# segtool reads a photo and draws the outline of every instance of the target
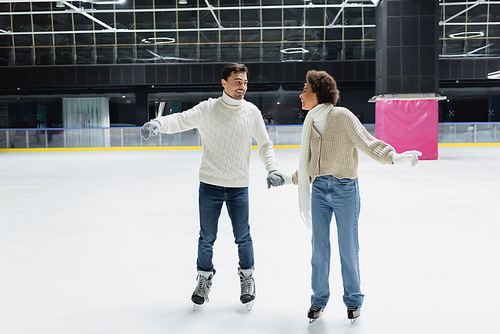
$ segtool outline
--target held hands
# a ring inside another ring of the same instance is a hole
[[[152,135],[156,136],[159,132],[160,128],[160,124],[157,120],[153,120],[144,124],[140,131],[141,135],[144,140],[148,140],[151,136]]]
[[[400,154],[395,153],[392,158],[394,164],[402,164],[408,162],[410,162],[412,166],[415,166],[418,162],[418,156],[421,156],[422,154],[421,152],[414,150],[412,151],[406,151]]]
[[[280,173],[275,170],[268,172],[267,181],[267,188],[276,187],[281,186],[285,184],[285,178],[279,174],[282,174]]]
[[[298,171],[291,175],[276,170],[270,172],[267,178],[268,184],[268,188],[272,187],[271,186],[275,187],[285,185],[295,184],[296,186],[298,183]],[[272,181],[277,177],[277,182]]]

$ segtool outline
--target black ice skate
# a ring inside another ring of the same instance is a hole
[[[193,303],[193,311],[195,311],[197,307],[202,306],[205,302],[209,303],[209,298],[208,296],[210,292],[212,284],[212,279],[215,274],[215,270],[207,272],[205,271],[198,271],[197,279],[198,283],[192,295],[191,299]]]
[[[312,305],[309,310],[308,312],[309,324],[313,323],[314,322],[322,315],[323,311],[324,310],[320,307],[315,305]]]
[[[244,269],[238,268],[238,274],[240,278],[241,289],[240,300],[247,308],[248,312],[252,309],[254,301],[256,296],[255,287],[255,282],[252,274],[255,269]]]
[[[361,308],[359,308],[355,306],[349,306],[347,309],[347,318],[351,320],[351,324],[354,324],[357,319],[361,314]]]

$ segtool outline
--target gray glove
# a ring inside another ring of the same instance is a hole
[[[140,131],[141,135],[144,140],[148,140],[151,136],[151,135],[155,135],[156,136],[159,132],[160,128],[160,124],[158,120],[153,120],[144,124]]]
[[[284,185],[285,181],[284,178],[276,173],[278,171],[274,170],[268,173],[267,179],[267,183],[268,189],[272,187],[270,186],[276,187]]]

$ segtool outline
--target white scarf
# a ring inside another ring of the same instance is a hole
[[[302,129],[301,147],[300,151],[298,181],[299,209],[302,220],[308,229],[311,229],[312,222],[311,215],[311,205],[310,184],[308,172],[308,163],[309,143],[311,132],[314,122],[321,122],[325,120],[330,112],[333,108],[332,104],[319,104],[309,111],[305,119]]]

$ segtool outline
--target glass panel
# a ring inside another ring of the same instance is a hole
[[[123,137],[124,147],[137,147],[142,146],[141,143],[142,139],[140,135],[140,128],[124,128],[123,131]]]
[[[363,37],[363,33],[362,28],[351,28],[345,27],[344,30],[344,39],[347,40],[361,40]]]
[[[26,148],[26,131],[24,130],[9,130],[8,133],[8,137],[7,141],[9,142],[9,148]]]
[[[32,65],[33,63],[32,52],[32,48],[16,48],[15,51],[15,66]]]
[[[7,148],[7,135],[8,131],[2,130],[0,130],[0,148]]]
[[[263,61],[275,61],[279,59],[281,59],[281,54],[280,50],[281,50],[281,44],[267,43],[264,46]]]
[[[489,143],[498,142],[500,141],[498,137],[497,128],[498,124],[477,124],[476,127],[476,142],[479,143]]]
[[[218,51],[218,45],[215,43],[212,43],[208,44],[202,44],[200,47],[200,59],[205,62],[217,62],[218,60],[218,55],[217,57]]]
[[[117,33],[117,44],[119,45],[130,44],[134,44],[135,38],[135,37],[133,33],[129,33],[119,32],[121,33]]]
[[[57,65],[66,65],[73,64],[73,48],[71,47],[57,47],[59,48],[55,48],[55,56],[56,54],[55,63]]]
[[[115,38],[115,34],[113,33],[98,33],[100,34],[95,34],[95,44],[98,45],[111,45],[116,44]]]
[[[342,52],[342,44],[343,43],[340,42],[336,43],[327,43],[326,46],[325,60],[341,60]]]
[[[53,65],[54,61],[53,50],[53,48],[36,48],[35,51],[35,57],[36,57],[35,61],[35,65]]]
[[[81,33],[75,35],[75,43],[78,45],[86,45],[86,46],[90,45],[94,45],[94,34],[90,33]]]
[[[232,30],[230,31],[222,31],[221,34],[221,42],[240,42],[239,31],[235,30]]]
[[[117,63],[133,63],[134,61],[134,47],[132,46],[118,46],[117,49]]]
[[[197,43],[198,41],[198,33],[194,31],[188,31],[190,32],[185,32],[179,33],[179,38],[178,42],[181,43]]]
[[[109,130],[110,136],[110,147],[122,147],[122,130],[124,129],[118,128],[112,128]]]
[[[17,46],[32,46],[33,44],[32,36],[30,35],[14,35],[14,45]]]
[[[45,148],[47,140],[46,135],[46,131],[44,130],[29,130],[28,132],[27,130],[29,142],[29,148]]]
[[[74,43],[73,35],[71,34],[61,34],[58,33],[54,34],[55,45],[73,45]]]
[[[345,42],[344,56],[346,60],[363,59],[363,49],[362,45],[358,42]]]
[[[438,141],[438,142],[443,143],[454,143],[455,141],[455,131],[456,129],[454,124],[443,124],[439,126]]]
[[[280,126],[272,127],[268,127],[268,133],[273,131],[276,132],[274,144],[277,145],[299,145],[301,141],[301,130],[300,132],[301,126],[288,126],[282,125],[284,126]]]
[[[115,59],[114,58],[114,47],[112,46],[103,46],[99,47],[96,47],[97,57],[97,64],[110,64],[114,63]]]
[[[255,62],[259,61],[260,57],[261,47],[260,43],[257,44],[245,45],[245,52],[242,53],[242,57],[241,61],[244,62]]]
[[[228,45],[227,44],[225,45],[221,45],[221,61],[226,62],[232,62],[239,61],[239,57],[240,53],[237,46],[232,44]]]
[[[278,42],[282,40],[282,30],[280,29],[273,29],[271,30],[263,30],[262,35],[263,33],[262,39],[263,41],[267,41]]]
[[[48,147],[51,148],[61,148],[65,147],[64,142],[64,130],[62,129],[48,129],[47,131],[47,135]]]
[[[199,58],[197,52],[197,48],[196,44],[191,46],[184,46],[184,47],[180,49],[179,55],[179,59],[177,59],[181,62],[188,62],[197,61]]]
[[[76,63],[79,64],[94,64],[95,62],[95,49],[94,45],[89,47],[77,47],[76,50]]]
[[[162,132],[161,137],[162,146],[179,146],[180,144],[180,135],[179,133],[171,134],[167,134],[163,133]]]
[[[260,14],[259,10],[255,9],[256,10],[245,10],[241,11],[241,26],[244,27],[259,27],[260,25]]]
[[[35,35],[34,36],[34,40],[35,46],[49,46],[53,45],[53,39],[51,34],[46,34],[40,35],[42,34],[37,34]]]
[[[470,124],[464,123],[462,124],[457,124],[455,125],[456,129],[456,137],[455,142],[458,143],[474,143],[474,128],[473,124]]]
[[[241,38],[242,42],[259,42],[260,40],[260,31],[258,30],[245,30],[241,31]],[[247,44],[243,46],[246,48],[249,45]]]
[[[282,25],[282,18],[281,9],[263,9],[262,12],[262,26],[265,27],[281,27]]]
[[[201,145],[201,143],[198,137],[198,132],[196,129],[192,129],[184,132],[179,133],[180,138],[179,139],[179,145],[182,146],[197,146]]]
[[[0,66],[9,66],[10,62],[11,54],[12,50],[10,48],[8,49],[0,49]]]

